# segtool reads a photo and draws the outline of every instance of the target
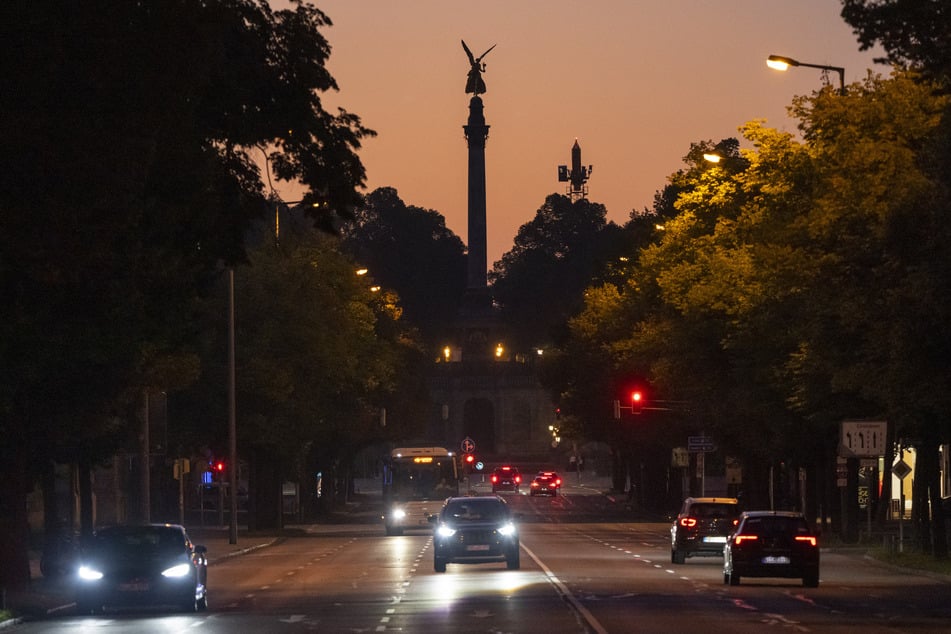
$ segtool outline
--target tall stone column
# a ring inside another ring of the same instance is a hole
[[[489,127],[485,122],[482,98],[475,94],[470,100],[468,122],[464,129],[468,145],[468,264],[467,289],[474,295],[485,295],[487,287],[486,200],[485,142],[488,136]]]

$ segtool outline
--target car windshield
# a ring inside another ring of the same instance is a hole
[[[179,553],[185,550],[185,540],[181,532],[163,527],[136,527],[101,531],[96,536],[94,544],[96,549],[129,554]]]
[[[505,507],[493,500],[474,500],[470,499],[457,502],[453,502],[448,505],[445,512],[445,518],[457,521],[497,521],[505,518],[507,515]]]
[[[797,534],[809,533],[809,528],[804,518],[767,516],[765,517],[750,517],[746,519],[743,529],[744,533],[768,537],[774,537],[787,536]]]

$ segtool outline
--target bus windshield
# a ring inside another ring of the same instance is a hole
[[[384,467],[383,492],[385,499],[396,501],[425,500],[435,500],[458,495],[458,472],[454,454],[441,447],[403,447],[393,449]]]

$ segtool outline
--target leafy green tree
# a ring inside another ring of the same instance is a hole
[[[390,425],[400,431],[422,419],[426,406],[419,388],[418,347],[403,324],[397,297],[391,292],[373,291],[365,278],[355,274],[357,265],[339,249],[339,240],[309,228],[289,229],[283,224],[280,242],[265,241],[250,252],[249,265],[235,271],[237,420],[239,453],[250,465],[251,526],[258,528],[281,526],[280,486],[285,480],[311,484],[310,472],[322,471],[329,476],[363,446],[383,439],[388,431],[380,426],[380,410],[387,407]],[[222,403],[227,365],[225,332],[222,327],[203,353],[206,375],[187,395],[187,418],[194,420]],[[203,441],[218,452],[226,450],[213,440],[228,437],[221,416],[216,416],[217,425],[203,430]],[[208,316],[225,314],[228,296],[223,288],[208,304]],[[328,498],[337,487],[327,487]]]
[[[404,204],[394,188],[380,188],[367,195],[363,203],[356,208],[353,219],[342,226],[343,247],[361,265],[367,267],[374,280],[397,293],[407,321],[417,326],[428,344],[437,345],[448,332],[458,313],[466,285],[466,257],[464,244],[445,224],[445,219],[438,212]]]
[[[307,198],[341,214],[357,202],[365,174],[356,153],[362,138],[371,134],[351,113],[325,113],[318,94],[337,87],[324,65],[331,49],[319,30],[331,23],[322,12],[303,2],[277,13],[261,0],[111,2],[50,7],[20,0],[0,6],[0,66],[6,87],[0,93],[0,148],[4,157],[0,209],[0,287],[5,292],[0,324],[0,435],[23,442],[0,449],[0,585],[22,585],[29,577],[25,496],[33,479],[32,467],[65,456],[89,464],[114,449],[108,440],[124,427],[124,416],[145,389],[172,389],[173,385],[153,385],[168,360],[178,359],[177,376],[194,375],[195,306],[221,262],[241,262],[244,237],[253,220],[265,210],[263,187],[250,147],[271,146],[277,177],[299,179],[310,191]]]

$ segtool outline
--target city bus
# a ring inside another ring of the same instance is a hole
[[[386,535],[400,535],[406,530],[430,530],[429,516],[438,513],[444,500],[459,493],[460,470],[456,454],[443,447],[435,446],[407,446],[392,449],[383,464],[383,492],[384,513],[383,518]]]

